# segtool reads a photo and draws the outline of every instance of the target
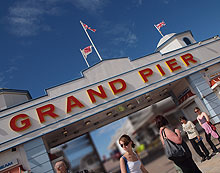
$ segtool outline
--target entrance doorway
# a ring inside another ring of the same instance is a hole
[[[123,153],[123,151],[117,142],[119,138],[122,134],[128,134],[133,139],[137,146],[135,149],[140,156],[145,165],[152,163],[160,158],[163,158],[163,149],[159,137],[158,131],[153,120],[156,115],[162,115],[166,116],[172,126],[176,127],[180,126],[179,120],[179,116],[182,115],[177,106],[174,102],[174,98],[172,93],[174,89],[180,93],[185,88],[184,81],[180,80],[157,89],[129,100],[123,102],[113,107],[107,108],[97,114],[78,121],[64,127],[59,128],[55,131],[45,135],[43,138],[46,144],[48,152],[50,156],[52,164],[53,164],[60,159],[67,161],[70,170],[75,173],[86,170],[92,172],[97,170],[103,172],[115,172],[119,171],[119,160],[118,160]],[[100,144],[97,144],[97,140],[94,141],[90,135],[101,131],[111,125],[111,135],[104,135],[110,139],[110,143],[105,140],[100,140]],[[125,117],[123,124],[120,124],[120,128],[116,129],[113,124],[119,122],[117,121]],[[109,154],[102,153],[99,149],[104,146],[109,150]],[[173,164],[169,164],[168,169],[173,169]],[[165,158],[163,159],[164,163],[169,161]],[[175,88],[179,83],[182,87]],[[108,167],[113,165],[115,164],[115,167]]]

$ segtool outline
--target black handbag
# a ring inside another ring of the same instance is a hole
[[[162,135],[164,142],[165,153],[168,159],[173,160],[177,158],[180,158],[186,156],[186,151],[182,144],[177,144],[173,142],[166,137],[165,130],[163,129],[161,133],[162,133]]]

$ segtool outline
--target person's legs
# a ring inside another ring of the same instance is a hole
[[[207,157],[209,156],[209,152],[207,148],[205,146],[202,140],[198,142],[198,144],[201,148],[205,154],[206,158]]]
[[[205,155],[201,150],[199,146],[199,143],[196,143],[195,139],[197,138],[192,138],[194,139],[190,139],[190,141],[193,147],[196,152],[200,157],[205,158]]]
[[[211,140],[211,134],[209,134],[205,133],[206,141],[208,142],[212,149],[214,153],[218,152],[217,148],[215,146]]]
[[[202,173],[197,166],[191,157],[189,158],[184,158],[180,160],[174,160],[174,163],[182,169],[183,173]]]
[[[189,167],[191,168],[191,172],[194,173],[202,173],[200,169],[199,169],[195,163],[192,158],[189,158],[187,161],[187,165],[191,165]]]

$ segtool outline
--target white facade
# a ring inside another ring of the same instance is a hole
[[[0,103],[3,110],[0,111],[0,142],[1,146],[0,151],[0,160],[5,160],[5,152],[9,152],[14,147],[19,148],[23,145],[24,152],[26,155],[25,159],[21,158],[18,154],[13,155],[19,158],[25,169],[30,169],[35,173],[41,172],[43,167],[45,172],[53,172],[53,170],[48,153],[50,148],[63,143],[95,129],[103,126],[151,105],[170,96],[172,96],[178,106],[178,98],[182,98],[187,87],[196,95],[195,102],[209,111],[212,121],[216,123],[220,122],[220,105],[219,100],[202,75],[205,68],[213,69],[213,73],[220,62],[220,39],[217,37],[208,39],[202,42],[196,43],[192,36],[191,32],[187,31],[179,34],[172,34],[162,38],[157,48],[157,52],[135,60],[131,61],[127,58],[105,60],[90,68],[83,72],[81,78],[47,89],[45,96],[20,104],[16,106],[12,106],[16,100],[27,101],[21,96],[18,100],[17,96],[9,97]],[[191,44],[187,45],[183,38],[188,38]],[[4,110],[6,102],[12,107]],[[210,102],[210,98],[215,99],[215,105]],[[185,87],[175,87],[179,85]],[[191,99],[191,96],[186,99]]]
[[[163,54],[182,48],[190,44],[196,43],[196,42],[193,37],[191,32],[184,32],[179,34],[173,33],[169,34],[162,37],[157,46],[157,51],[159,51]],[[184,39],[188,39],[190,43],[187,44],[184,40]]]

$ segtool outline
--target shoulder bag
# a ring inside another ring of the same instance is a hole
[[[165,132],[165,128],[161,131],[164,142],[165,149],[165,153],[168,158],[168,159],[173,160],[177,158],[183,157],[186,156],[186,151],[182,145],[183,144],[177,144],[173,142],[167,138]]]

